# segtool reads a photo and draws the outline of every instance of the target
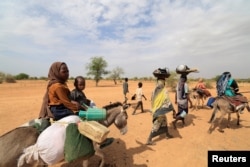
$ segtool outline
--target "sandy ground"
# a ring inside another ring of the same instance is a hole
[[[181,121],[177,125],[177,130],[174,130],[171,124],[173,119],[171,113],[167,114],[169,129],[174,138],[168,140],[161,136],[153,138],[156,145],[150,146],[145,145],[148,136],[152,125],[151,122],[152,117],[150,112],[142,113],[138,110],[136,115],[131,115],[133,109],[132,107],[127,110],[129,115],[128,122],[128,133],[122,136],[114,125],[111,126],[109,136],[116,139],[110,146],[103,149],[105,153],[107,163],[114,167],[163,167],[167,166],[172,167],[182,167],[187,166],[200,167],[207,166],[207,156],[208,150],[250,150],[250,114],[245,110],[241,117],[241,126],[236,126],[236,114],[232,114],[231,129],[226,129],[226,117],[223,122],[225,132],[221,133],[216,130],[211,134],[206,133],[209,127],[208,121],[212,113],[211,109],[190,110],[186,118],[186,126],[182,127]],[[47,82],[45,81],[20,81],[14,84],[10,84],[4,83],[0,85],[0,135],[9,131],[32,119],[37,118]],[[109,104],[110,102],[123,101],[122,88],[122,81],[115,85],[110,81],[100,81],[99,86],[95,88],[95,83],[88,80],[85,92],[89,99],[93,99],[99,107]],[[149,100],[155,83],[145,81],[143,87],[144,93]],[[137,81],[129,81],[129,99],[133,95],[137,86]],[[99,158],[94,155],[91,159],[90,166],[97,166]],[[240,84],[240,91],[248,91],[250,88],[250,84]],[[145,110],[150,111],[150,100],[143,101]],[[65,166],[63,162],[52,166],[54,167]],[[73,81],[69,81],[68,85],[72,90],[73,86]],[[210,89],[212,95],[215,95],[215,89]],[[174,100],[174,94],[170,92],[171,99]],[[74,164],[70,166],[82,166],[79,164]],[[250,99],[250,93],[245,95]],[[132,103],[136,103],[136,101],[128,101]]]

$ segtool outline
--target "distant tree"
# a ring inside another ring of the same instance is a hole
[[[131,78],[132,80],[137,81],[139,78],[135,76],[136,77]]]
[[[110,73],[110,77],[114,82],[116,86],[117,83],[117,79],[120,79],[120,75],[124,74],[124,70],[122,68],[118,67],[114,68]]]
[[[86,67],[88,71],[87,74],[89,76],[94,76],[94,79],[96,83],[96,86],[98,86],[98,82],[102,79],[102,75],[107,75],[109,72],[105,70],[108,65],[106,61],[101,57],[93,57],[92,56],[91,61],[88,65],[87,63],[87,67]]]
[[[0,73],[0,83],[2,83],[4,81],[5,77],[5,73],[1,72]]]
[[[24,73],[20,73],[14,77],[16,78],[14,79],[18,80],[29,79],[29,75]]]
[[[48,77],[43,76],[39,77],[40,80],[44,80],[47,81],[48,79]]]
[[[35,77],[29,77],[30,80],[37,80],[39,78]]]

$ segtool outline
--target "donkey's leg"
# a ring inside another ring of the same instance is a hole
[[[104,154],[101,150],[99,146],[96,142],[93,141],[93,145],[95,150],[95,155],[100,157],[101,159],[99,167],[104,167],[105,163],[105,155]],[[88,159],[84,159],[82,165],[83,163],[83,167],[88,167],[89,164],[89,160]]]
[[[197,96],[197,101],[196,110],[198,110],[198,108],[200,105],[200,98],[198,94]]]
[[[96,155],[100,157],[101,159],[101,161],[99,167],[104,167],[105,163],[105,156],[103,152],[98,148],[99,149],[94,150],[96,151],[95,154]]]
[[[216,113],[217,113],[219,109],[218,106],[217,101],[215,101],[213,107],[213,112],[209,121],[210,124],[211,122],[211,126],[209,128],[208,133],[213,133],[211,132],[215,129],[215,125],[214,122],[216,118]]]
[[[193,110],[197,110],[197,98],[194,94],[193,99],[194,102],[193,106]]]
[[[215,106],[213,112],[209,121],[210,125],[211,124],[209,128],[208,133],[212,133],[212,132],[215,128],[215,123],[214,122],[216,118],[216,114],[218,110],[217,106]]]
[[[213,121],[212,123],[211,121],[211,124],[208,130],[209,131],[207,132],[211,134],[214,129],[215,126]]]
[[[204,104],[204,97],[202,95],[201,100],[201,108],[203,108]]]
[[[83,165],[82,163],[83,167],[88,167],[89,161],[88,159],[84,160],[83,161]]]
[[[240,123],[240,116],[239,112],[235,113],[237,114],[237,124],[239,127]]]
[[[222,112],[219,120],[218,123],[219,128],[218,131],[223,133],[224,131],[222,128],[222,124],[221,123],[223,119],[226,114],[225,112]]]
[[[227,128],[230,128],[231,115],[231,113],[228,113],[228,117]]]
[[[100,157],[101,159],[101,161],[99,167],[104,167],[105,163],[105,156],[103,152],[101,150],[98,144],[94,142],[93,145],[94,143],[95,155],[96,155]]]

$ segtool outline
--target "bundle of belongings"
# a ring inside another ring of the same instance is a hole
[[[53,165],[64,159],[67,162],[71,162],[79,158],[87,159],[95,153],[93,142],[94,141],[98,143],[102,142],[106,139],[109,132],[109,129],[95,121],[83,121],[79,116],[75,115],[71,115],[61,119],[57,121],[51,121],[51,125],[42,131],[37,140],[36,144],[32,145],[23,151],[29,154],[33,161],[35,160],[39,161],[40,157],[47,165]]]

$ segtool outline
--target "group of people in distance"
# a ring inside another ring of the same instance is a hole
[[[161,134],[165,133],[166,135],[166,139],[174,137],[169,133],[167,120],[166,113],[173,111],[173,118],[176,119],[172,122],[175,129],[176,129],[176,124],[178,120],[182,120],[183,124],[185,124],[184,118],[188,113],[188,101],[190,101],[188,91],[187,76],[189,72],[186,72],[190,69],[185,65],[179,65],[176,69],[177,73],[181,74],[180,78],[177,84],[176,91],[175,100],[175,104],[177,104],[177,114],[169,97],[169,96],[168,92],[166,88],[165,81],[170,75],[169,71],[166,69],[159,69],[153,72],[154,75],[157,79],[157,84],[153,92],[152,97],[152,111],[153,117],[152,124],[153,122],[152,128],[146,143],[148,145],[152,145],[154,144],[152,140],[152,138]]]
[[[170,75],[169,69],[165,68],[161,69],[161,68],[154,70],[153,74],[156,78],[157,82],[152,94],[151,101],[152,123],[152,128],[148,137],[146,144],[149,145],[154,145],[152,138],[157,136],[161,134],[165,133],[167,139],[174,137],[169,133],[167,120],[166,113],[173,112],[174,119],[173,123],[175,129],[176,128],[176,124],[178,120],[182,120],[183,124],[185,124],[184,119],[188,112],[188,102],[190,101],[188,93],[187,76],[189,72],[185,72],[190,68],[184,65],[179,65],[176,70],[181,73],[181,74],[176,90],[175,102],[177,105],[178,109],[177,113],[175,110],[169,96],[166,85],[166,80]],[[143,93],[142,88],[142,84],[140,81],[138,84],[138,89],[137,87],[136,92],[132,97],[132,101],[137,97],[137,104],[132,114],[134,115],[138,107],[141,107],[141,112],[144,112],[143,107],[142,98],[147,99]],[[127,101],[126,93],[128,93],[128,81],[126,77],[123,86],[123,90],[125,101]]]
[[[181,120],[184,126],[185,124],[185,118],[188,113],[189,107],[189,102],[192,108],[192,103],[189,96],[189,88],[187,82],[187,75],[191,72],[196,72],[196,69],[191,70],[188,66],[184,65],[180,65],[176,67],[176,72],[181,75],[177,84],[175,96],[175,104],[177,104],[177,113],[175,110],[169,98],[165,83],[165,81],[169,76],[168,70],[164,69],[156,69],[153,73],[157,80],[156,86],[152,94],[151,101],[151,109],[153,117],[152,120],[152,128],[146,143],[148,145],[152,145],[154,144],[152,140],[155,136],[165,133],[167,139],[173,137],[168,130],[168,126],[166,114],[172,110],[174,120],[172,123],[175,130],[177,121]],[[237,82],[232,78],[230,72],[224,72],[222,75],[225,73],[230,74],[230,76],[226,82],[226,86],[223,95],[230,97],[234,97],[241,94],[237,93],[239,89]],[[205,83],[204,83],[202,78],[200,78],[197,85],[195,87],[196,91],[198,91],[206,97],[210,97],[211,95],[210,91],[206,87]],[[144,96],[141,90],[139,95],[135,94],[132,98],[139,96],[140,98],[134,111],[132,114],[134,114],[138,106],[142,106],[142,113],[143,111],[143,106],[141,100],[141,98]],[[245,105],[240,104],[235,107],[235,111],[241,107]],[[140,81],[137,89],[143,86]],[[125,80],[125,81],[127,85],[127,80]],[[146,101],[146,96],[145,99]]]
[[[62,62],[54,62],[51,66],[49,70],[48,76],[49,82],[48,82],[41,109],[39,114],[39,118],[43,118],[45,119],[52,118],[56,121],[67,116],[72,115],[78,115],[78,112],[81,110],[87,111],[88,107],[95,107],[94,103],[86,97],[83,91],[85,88],[85,79],[81,76],[76,77],[74,83],[75,88],[71,92],[67,85],[67,81],[69,77],[69,70],[66,63]],[[152,128],[150,131],[146,144],[149,145],[153,145],[153,137],[157,136],[164,133],[166,134],[166,139],[174,137],[169,133],[167,119],[166,114],[172,111],[174,120],[172,123],[175,130],[177,121],[181,120],[185,124],[184,120],[188,112],[189,107],[188,104],[191,101],[189,97],[189,90],[187,82],[187,75],[191,72],[195,72],[189,69],[187,65],[179,65],[176,69],[177,74],[181,74],[176,88],[175,103],[177,106],[177,113],[170,99],[166,86],[166,79],[171,75],[167,68],[160,68],[155,70],[153,74],[156,78],[157,82],[152,94],[151,100],[152,122]],[[134,115],[136,111],[140,106],[142,112],[144,112],[143,107],[142,98],[147,99],[143,93],[142,87],[143,85],[140,81],[134,95],[137,99],[137,105],[132,113]],[[128,84],[128,78],[125,78],[123,85],[124,103],[127,103],[127,93],[129,93]],[[236,95],[239,89],[237,84],[235,80],[233,80],[228,87],[229,87],[232,94]],[[206,91],[206,88],[201,79],[196,87],[202,90],[210,97],[211,93]]]

